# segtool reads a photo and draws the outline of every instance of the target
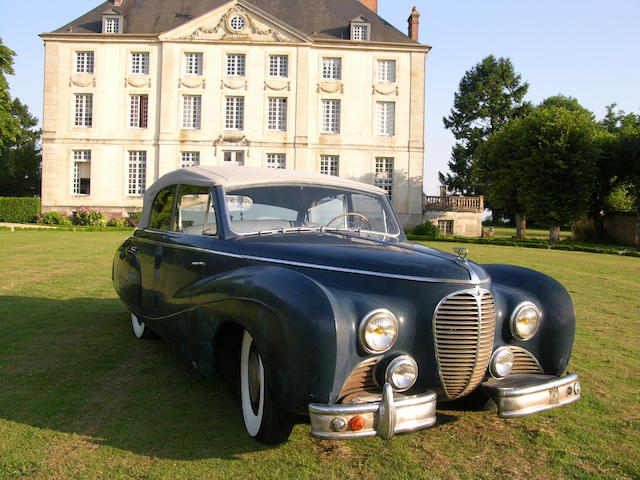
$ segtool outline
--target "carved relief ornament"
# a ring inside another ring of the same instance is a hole
[[[190,34],[179,38],[187,40],[200,39],[223,40],[240,40],[257,39],[254,37],[266,37],[270,40],[280,42],[286,41],[286,38],[282,36],[279,32],[271,28],[266,28],[262,29],[257,26],[244,7],[240,5],[235,5],[226,12],[215,26],[212,27],[200,26]],[[245,21],[242,29],[233,28],[230,20],[234,17],[242,17]]]
[[[291,91],[291,81],[286,81],[271,80],[264,82],[264,90],[282,91],[286,90],[287,91]]]
[[[391,95],[396,94],[394,95],[398,96],[399,92],[398,86],[392,86],[394,85],[383,87],[384,86],[373,85],[372,94]]]
[[[151,86],[151,78],[147,76],[141,77],[143,78],[133,76],[129,76],[125,78],[125,87],[130,86],[137,88],[145,87],[150,88]]]
[[[344,87],[343,83],[339,82],[319,82],[317,86],[317,93],[323,92],[326,93],[344,93]]]
[[[180,78],[178,81],[178,87],[184,87],[192,89],[199,88],[205,89],[206,87],[205,78]]]
[[[87,87],[91,86],[94,87],[96,86],[96,82],[95,77],[88,79],[86,79],[82,80],[71,77],[69,81],[69,87],[75,86],[78,87]]]

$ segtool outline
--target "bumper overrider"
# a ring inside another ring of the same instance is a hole
[[[394,396],[393,390],[390,384],[386,383],[383,388],[382,400],[375,402],[352,404],[308,404],[312,436],[324,439],[346,439],[379,436],[383,439],[389,439],[396,433],[413,431],[433,426],[436,422],[436,393],[431,391],[423,394],[407,396]],[[563,377],[535,374],[511,375],[501,380],[491,379],[481,384],[480,388],[492,397],[497,404],[499,416],[507,418],[532,414],[572,403],[579,399],[581,390],[577,374],[569,374]]]

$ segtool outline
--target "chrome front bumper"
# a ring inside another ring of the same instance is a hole
[[[436,394],[432,392],[419,395],[394,397],[392,387],[388,383],[383,386],[382,401],[358,404],[310,404],[308,408],[311,425],[311,434],[321,439],[342,439],[368,437],[377,435],[384,439],[388,439],[397,433],[417,430],[432,426],[436,421]],[[350,420],[358,415],[364,420],[364,426],[358,430],[351,429],[349,425]]]
[[[577,374],[569,374],[563,377],[535,374],[522,374],[509,376],[499,380],[492,379],[481,384],[481,388],[491,396],[497,404],[499,416],[507,418],[532,414],[572,403],[579,399],[581,389]]]

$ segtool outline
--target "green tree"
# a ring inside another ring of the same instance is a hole
[[[11,99],[6,75],[14,74],[12,68],[14,52],[2,44],[0,38],[0,196],[32,196],[40,194],[40,175],[41,155],[39,139],[41,131],[35,129],[39,121],[28,112],[28,108],[17,99]]]
[[[596,139],[599,132],[598,126],[590,116],[584,112],[558,107],[546,108],[542,106],[537,108],[519,122],[519,141],[524,149],[523,154],[518,163],[518,171],[520,177],[518,199],[525,207],[527,214],[550,229],[550,243],[558,243],[560,226],[570,224],[583,216],[589,205],[596,176],[599,151]]]
[[[41,187],[41,152],[40,139],[41,131],[35,129],[38,123],[37,119],[30,114],[26,105],[22,104],[18,99],[14,99],[11,103],[10,115],[17,123],[19,127],[12,141],[6,143],[0,147],[0,196],[39,196]]]
[[[451,130],[457,141],[452,150],[451,160],[448,165],[453,174],[439,174],[441,182],[452,192],[463,194],[476,195],[484,193],[483,186],[474,175],[474,164],[477,159],[477,150],[485,140],[509,121],[527,112],[531,105],[523,100],[528,90],[528,84],[522,81],[521,76],[515,72],[513,65],[508,58],[496,58],[490,55],[465,73],[459,85],[459,89],[454,98],[454,105],[448,117],[443,118],[445,127]]]
[[[9,86],[5,75],[13,75],[13,58],[16,54],[12,50],[5,46],[0,37],[0,146],[15,140],[18,133],[19,127],[18,123],[11,113],[12,109],[12,102],[9,90]]]

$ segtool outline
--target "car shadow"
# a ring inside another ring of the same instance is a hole
[[[208,379],[198,373],[163,341],[138,340],[131,333],[128,312],[119,300],[99,298],[58,299],[5,296],[0,300],[0,336],[2,343],[0,355],[0,418],[34,427],[80,435],[74,441],[109,446],[147,456],[180,460],[218,457],[225,459],[268,448],[247,436],[244,429],[239,402],[220,378]],[[57,436],[55,441],[64,441],[65,436]]]

